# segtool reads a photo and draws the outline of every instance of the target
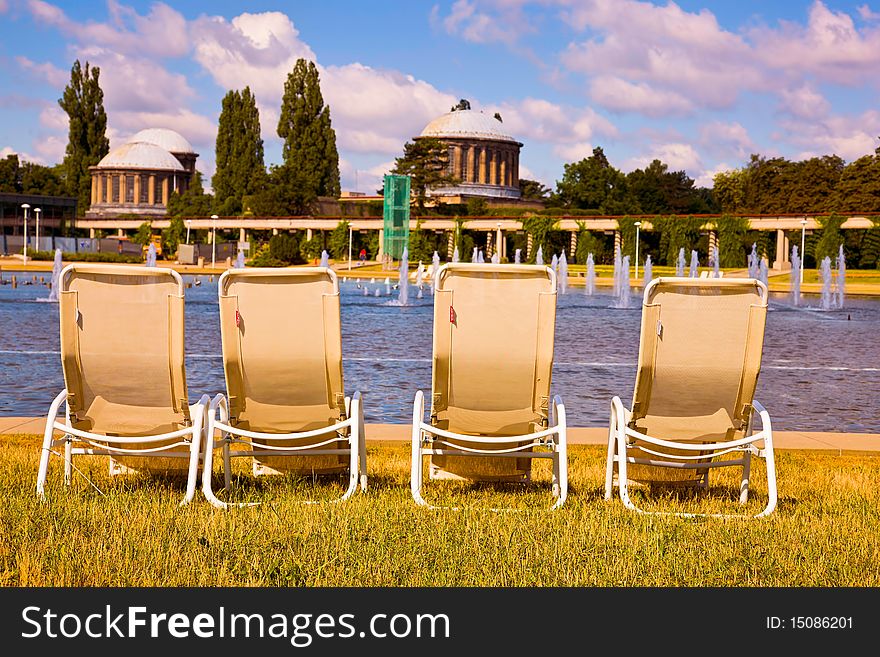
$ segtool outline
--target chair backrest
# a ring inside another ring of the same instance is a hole
[[[325,267],[301,268],[261,268],[228,270],[219,279],[220,320],[224,365],[231,417],[240,428],[270,433],[308,431],[338,422],[345,414],[343,379],[339,294],[336,273]]]
[[[180,276],[170,269],[139,266],[70,264],[61,272],[59,289],[60,341],[63,371],[71,417],[75,427],[101,433],[124,435],[171,431],[190,422],[184,359],[184,289]]]
[[[432,422],[437,426],[458,433],[503,436],[531,433],[547,423],[554,341],[556,302],[556,275],[549,267],[526,265],[446,264],[438,270],[435,280],[433,339]]]
[[[673,439],[715,440],[742,434],[751,416],[751,408],[760,368],[767,307],[767,286],[755,279],[698,279],[674,277],[652,280],[644,293],[638,366],[633,403],[632,425],[656,437]]]

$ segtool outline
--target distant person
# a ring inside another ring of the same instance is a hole
[[[362,264],[363,263],[364,263],[366,259],[367,255],[365,248],[362,248],[360,251],[359,258]]]

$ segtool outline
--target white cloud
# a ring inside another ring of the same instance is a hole
[[[643,168],[656,158],[668,166],[670,171],[677,171],[682,170],[689,172],[702,169],[701,159],[695,148],[690,144],[679,142],[670,142],[672,143],[655,144],[645,154],[631,158],[624,163],[622,170],[627,172],[639,168]]]
[[[32,15],[38,22],[58,28],[63,33],[70,36],[85,46],[106,47],[120,53],[136,54],[140,56],[151,55],[161,58],[184,56],[190,49],[186,19],[178,12],[164,3],[158,2],[152,5],[148,14],[144,16],[139,15],[133,8],[123,5],[116,0],[107,0],[111,22],[90,21],[82,23],[70,19],[60,7],[41,0],[28,0],[27,6]]]
[[[858,115],[841,115],[831,116],[819,121],[799,120],[795,119],[782,122],[783,136],[789,143],[800,146],[804,149],[796,158],[799,159],[836,154],[848,162],[874,152],[878,145],[878,135],[880,135],[880,110],[869,110]]]
[[[67,142],[67,135],[61,136],[54,134],[45,135],[35,140],[34,147],[38,155],[34,160],[42,164],[54,165],[60,162],[64,159]]]
[[[632,83],[614,76],[597,76],[590,82],[590,95],[595,102],[608,109],[623,112],[630,111],[653,117],[688,114],[694,109],[692,102],[680,94],[675,92],[656,89],[646,83]]]
[[[497,110],[502,116],[505,128],[518,139],[531,140],[554,145],[569,146],[574,142],[589,142],[596,134],[612,137],[617,135],[617,129],[612,123],[589,107],[581,108],[558,104],[542,99],[529,97],[519,101],[512,101],[496,105],[488,105],[486,112],[493,113]]]
[[[831,107],[829,102],[809,84],[805,83],[797,88],[788,88],[780,90],[780,107],[784,112],[803,119],[818,119],[827,115]]]
[[[737,121],[732,122],[712,121],[700,127],[700,143],[706,149],[712,152],[723,155],[733,155],[739,159],[744,159],[757,150],[757,147],[749,135],[747,129]]]
[[[694,178],[695,182],[695,187],[712,188],[714,185],[714,178],[716,174],[733,170],[735,168],[725,163],[721,163],[709,169],[706,169],[701,172]]]
[[[16,56],[15,60],[21,68],[39,78],[44,80],[54,87],[59,88],[63,88],[69,79],[69,74],[49,62],[39,63],[35,62],[24,56]]]
[[[39,115],[39,121],[42,126],[53,132],[66,133],[69,128],[69,118],[65,111],[55,104],[44,106]]]
[[[858,7],[857,10],[861,18],[866,21],[875,21],[880,20],[880,13],[875,12],[871,9],[869,5],[865,4]]]
[[[568,162],[577,162],[592,155],[593,145],[589,142],[576,142],[569,144],[557,144],[553,149],[554,153]]]
[[[497,0],[488,3],[468,0],[455,0],[449,14],[444,18],[440,18],[439,6],[434,5],[430,15],[432,24],[441,24],[448,34],[461,36],[464,40],[476,43],[489,43],[498,42],[512,44],[525,34],[536,30],[522,10],[523,0]],[[488,11],[477,9],[482,3]]]

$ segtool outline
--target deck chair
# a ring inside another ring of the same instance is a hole
[[[424,457],[429,456],[429,479],[458,479],[472,481],[529,482],[533,458],[551,458],[553,469],[552,492],[556,499],[553,508],[560,508],[568,497],[565,406],[557,395],[550,404],[556,304],[556,278],[552,268],[531,265],[447,264],[439,268],[435,278],[432,391],[429,423],[425,421],[425,402],[422,390],[416,392],[413,409],[411,491],[417,505],[430,506],[422,497]]]
[[[60,345],[65,388],[52,402],[47,417],[36,486],[37,494],[43,499],[50,458],[56,447],[64,446],[64,481],[70,485],[75,455],[109,455],[111,476],[138,471],[185,474],[187,482],[183,505],[191,501],[196,490],[204,417],[208,402],[207,395],[194,405],[189,405],[184,362],[184,286],[180,276],[174,270],[141,266],[70,264],[61,271],[59,283]],[[63,422],[58,418],[62,404],[67,404]],[[56,430],[64,434],[56,440]]]
[[[722,467],[741,467],[740,502],[745,505],[748,497],[752,456],[765,458],[769,497],[765,509],[755,517],[765,517],[774,511],[777,501],[776,477],[771,424],[767,411],[754,398],[761,361],[767,305],[767,286],[754,279],[697,279],[661,277],[652,281],[644,291],[637,375],[631,410],[626,410],[618,396],[612,399],[604,497],[610,501],[614,485],[618,485],[621,500],[628,509],[644,512],[634,504],[629,492],[630,486],[658,483],[670,485],[708,487],[709,471]],[[726,514],[674,513],[683,516],[744,517]],[[753,415],[757,414],[763,427],[756,434],[752,429]]]
[[[367,484],[363,410],[359,391],[350,397],[344,396],[338,276],[328,267],[299,268],[260,268],[227,270],[218,281],[222,346],[227,395],[216,395],[209,405],[202,486],[205,496],[215,506],[224,508],[229,505],[215,496],[211,481],[214,448],[222,449],[225,490],[230,488],[230,458],[251,457],[254,477],[286,473],[313,475],[349,472],[348,488],[338,502],[350,498],[359,483],[363,491]],[[238,503],[233,506],[250,506],[255,503]]]

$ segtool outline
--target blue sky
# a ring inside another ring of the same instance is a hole
[[[214,169],[213,149],[221,98],[229,90],[251,86],[260,108],[267,163],[280,161],[280,141],[275,133],[284,81],[298,56],[315,59],[337,137],[343,189],[373,192],[406,141],[463,97],[476,109],[502,115],[506,130],[522,140],[521,175],[555,187],[565,163],[579,160],[601,145],[613,165],[627,172],[658,158],[708,187],[715,172],[743,166],[752,153],[796,159],[835,153],[849,162],[880,146],[880,0],[757,2],[753,1],[656,3],[625,0],[514,0],[233,2],[229,0],[175,2],[0,0],[0,156],[14,151],[25,159],[51,164],[61,160],[66,142],[66,115],[56,106],[75,59],[100,65],[112,148],[143,127],[170,127],[185,135],[200,154],[197,167],[209,178]]]

